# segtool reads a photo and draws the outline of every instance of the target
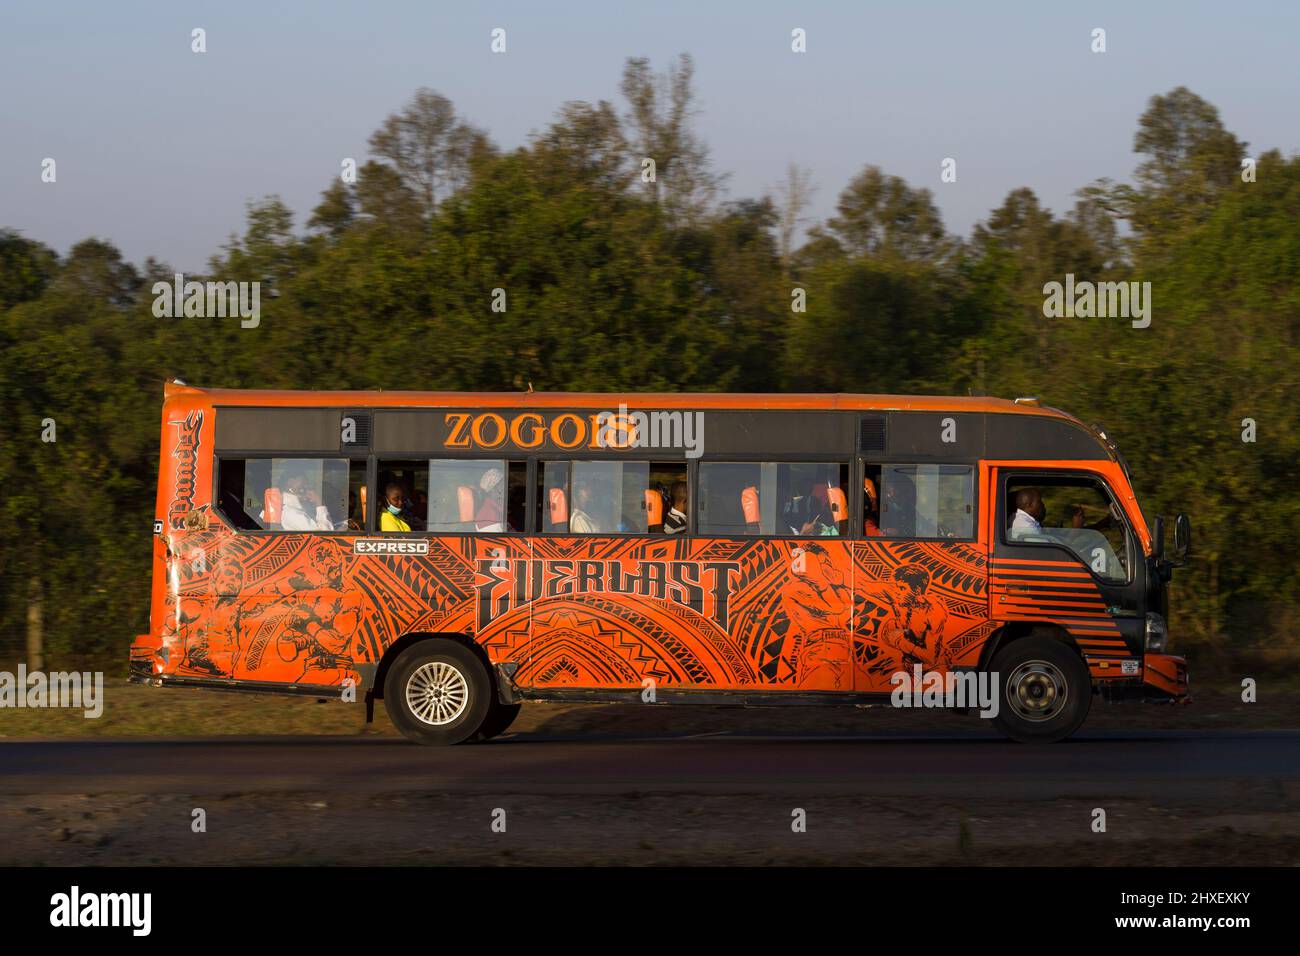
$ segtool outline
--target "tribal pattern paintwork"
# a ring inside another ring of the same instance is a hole
[[[237,534],[212,517],[208,527],[168,532],[162,558],[174,588],[167,598],[154,672],[165,675],[332,686],[358,676],[356,664],[378,662],[391,642],[413,631],[472,634],[494,663],[515,662],[515,681],[522,687],[638,688],[648,679],[663,688],[762,689],[889,691],[889,674],[918,662],[938,669],[973,663],[993,626],[987,615],[986,556],[972,544],[814,540],[710,540],[666,538],[430,537],[428,555],[355,555],[352,536]]]
[[[1085,571],[1050,585],[1054,593],[1024,599],[1016,585],[1047,586],[1062,570],[990,565],[985,544],[816,538],[811,540],[472,536],[428,537],[428,555],[356,554],[352,535],[235,533],[210,508],[214,416],[177,401],[163,410],[163,475],[155,513],[162,531],[154,536],[155,572],[151,631],[132,646],[132,661],[157,676],[329,687],[363,679],[362,665],[377,664],[394,641],[411,632],[448,632],[470,635],[494,663],[513,662],[518,685],[540,691],[567,688],[639,688],[648,679],[665,688],[889,692],[891,674],[917,664],[937,669],[976,665],[990,635],[1006,621],[1054,620],[1072,633],[1098,677],[1120,677],[1110,659],[1125,656]],[[1038,598],[1068,599],[1070,606],[1035,607]]]

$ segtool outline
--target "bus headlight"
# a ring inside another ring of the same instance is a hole
[[[1145,648],[1146,652],[1161,653],[1165,651],[1168,639],[1167,627],[1162,615],[1149,611],[1146,615],[1145,636]]]

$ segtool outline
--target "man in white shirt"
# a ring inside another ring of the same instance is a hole
[[[319,494],[313,489],[307,487],[305,476],[300,473],[291,476],[285,480],[282,492],[281,517],[280,528],[286,531],[334,531],[334,524],[330,517],[327,507],[320,503]]]
[[[1029,535],[1043,536],[1044,532],[1041,525],[1046,516],[1046,507],[1038,490],[1031,488],[1023,488],[1017,492],[1015,500],[1016,508],[1009,534],[1011,540],[1021,539]]]
[[[574,534],[597,534],[601,532],[600,527],[587,512],[592,500],[593,494],[590,484],[584,481],[576,481],[573,488],[574,506],[569,518],[569,531]]]

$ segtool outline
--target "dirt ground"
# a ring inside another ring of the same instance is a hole
[[[1156,806],[1141,802],[1107,802],[1107,833],[1090,831],[1094,800],[1064,799],[1050,801],[823,798],[796,802],[772,795],[623,794],[611,797],[571,796],[307,793],[139,796],[105,794],[10,797],[0,798],[0,865],[93,866],[146,865],[820,865],[1247,866],[1300,864],[1300,814],[1296,814],[1296,793],[1243,792],[1232,809],[1195,803]],[[205,810],[207,832],[191,832],[194,808]],[[806,811],[806,833],[791,830],[795,808]],[[491,825],[496,810],[505,810],[505,833],[493,832]]]

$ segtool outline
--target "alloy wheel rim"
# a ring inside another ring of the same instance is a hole
[[[407,682],[405,694],[408,708],[415,717],[422,722],[434,726],[444,726],[453,722],[463,714],[469,704],[469,686],[464,674],[452,664],[441,661],[423,663],[411,675]]]

